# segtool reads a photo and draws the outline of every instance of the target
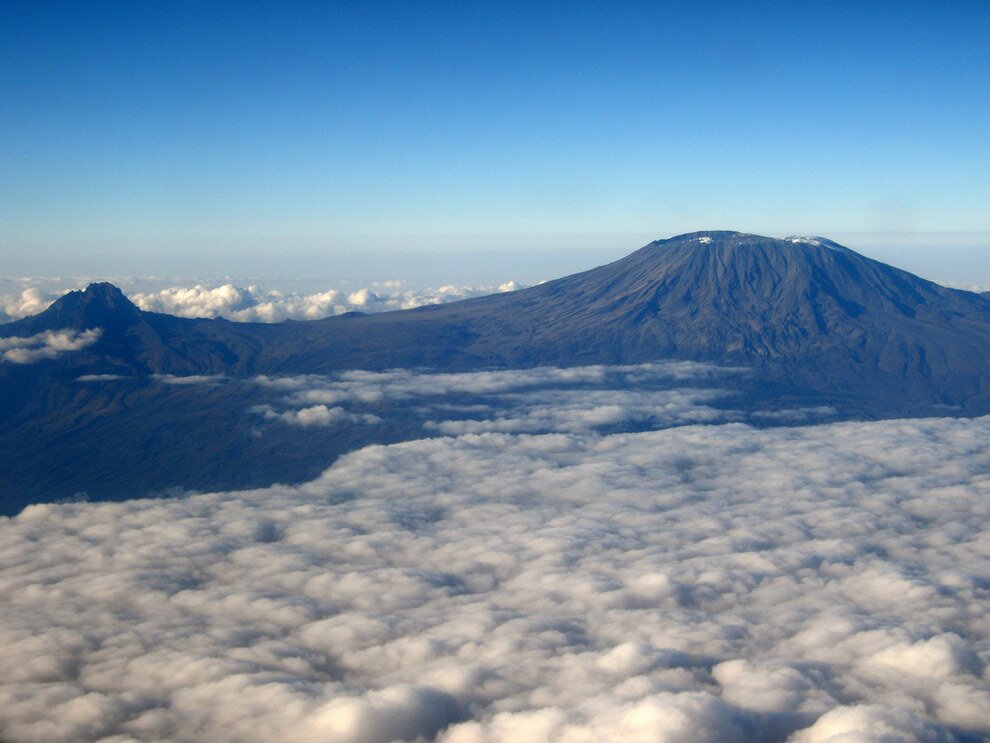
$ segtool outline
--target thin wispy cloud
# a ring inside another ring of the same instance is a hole
[[[190,385],[219,384],[229,379],[223,375],[199,375],[201,374],[187,375],[155,374],[150,377],[156,381],[169,385]]]
[[[329,376],[256,377],[254,381],[267,390],[282,393],[280,403],[259,405],[253,410],[268,419],[305,426],[327,426],[352,422],[377,423],[389,408],[399,403],[422,418],[426,435],[454,435],[489,432],[535,433],[562,432],[580,433],[626,426],[656,427],[695,422],[719,422],[739,418],[739,414],[707,405],[726,397],[728,390],[716,388],[684,388],[685,383],[707,384],[731,380],[747,373],[746,369],[678,361],[624,366],[599,365],[569,368],[541,367],[529,369],[457,373],[433,373],[402,370],[383,372],[351,371]]]
[[[320,404],[295,410],[277,411],[270,405],[259,405],[251,410],[259,414],[266,420],[271,421],[275,420],[292,425],[297,425],[306,428],[316,426],[323,427],[327,426],[351,424],[366,424],[371,425],[379,423],[383,420],[374,414],[366,413],[362,414],[352,413],[339,406],[330,407]]]
[[[738,417],[732,411],[724,411],[705,404],[726,396],[725,390],[680,389],[657,391],[611,390],[543,390],[521,394],[501,395],[498,406],[485,410],[469,404],[461,408],[450,406],[436,412],[460,413],[460,417],[426,421],[426,430],[447,435],[477,434],[488,432],[529,433],[562,432],[579,433],[625,425],[660,427],[682,423],[719,422]]]
[[[83,349],[96,343],[102,335],[102,331],[99,327],[79,332],[70,330],[60,331],[47,331],[29,336],[0,338],[0,361],[15,364],[28,364],[45,359],[51,359],[63,354]]]

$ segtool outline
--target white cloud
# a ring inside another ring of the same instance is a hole
[[[37,314],[43,311],[61,295],[67,293],[70,289],[52,291],[38,286],[30,286],[13,295],[0,295],[0,322],[6,322],[26,316]]]
[[[526,394],[503,395],[500,406],[487,416],[425,422],[426,429],[447,435],[493,432],[530,433],[561,432],[581,433],[616,426],[640,424],[651,428],[689,422],[719,422],[725,420],[727,413],[703,404],[725,396],[724,390],[700,390],[696,389],[651,391],[621,390],[541,390]]]
[[[412,308],[525,288],[511,280],[497,286],[445,285],[433,288],[412,288],[403,280],[380,281],[357,289],[341,286],[311,293],[263,288],[255,284],[241,285],[208,281],[184,285],[162,286],[161,279],[149,278],[117,277],[131,301],[143,310],[171,314],[184,317],[223,318],[235,321],[274,323],[289,319],[312,320],[353,311],[370,313]],[[51,303],[69,291],[83,287],[90,279],[39,279],[0,280],[0,289],[7,293],[0,294],[0,323],[43,312]]]
[[[218,384],[228,379],[223,375],[183,375],[161,374],[153,374],[152,378],[165,384],[172,385]]]
[[[383,282],[374,286],[350,291],[336,289],[310,294],[264,290],[257,286],[239,287],[229,283],[218,286],[199,284],[189,287],[169,287],[156,292],[138,292],[131,296],[132,301],[144,310],[189,317],[222,317],[234,321],[278,322],[288,319],[302,320],[317,319],[350,311],[375,312],[412,308],[429,304],[436,304],[521,288],[512,281],[497,287],[443,286],[435,289],[415,290],[406,288],[403,282]]]
[[[989,590],[990,418],[828,424],[814,427],[755,429],[738,423],[606,436],[564,433],[537,436],[490,433],[369,447],[346,456],[308,485],[123,503],[32,506],[15,519],[0,519],[0,735],[5,741],[176,740],[386,741],[421,737],[447,743],[554,741],[823,741],[952,740],[990,735],[990,595]]]
[[[371,425],[381,423],[381,418],[372,414],[353,414],[339,406],[330,407],[322,404],[278,413],[271,405],[259,405],[252,411],[261,414],[266,420],[278,420],[284,423],[305,427],[338,425],[346,423],[366,424]]]
[[[71,330],[55,331],[47,331],[27,337],[14,337],[0,338],[0,362],[27,364],[41,360],[54,358],[64,353],[80,350],[97,342],[103,332],[99,327],[79,332]]]
[[[254,377],[253,382],[278,398],[248,409],[265,420],[306,427],[376,425],[392,414],[397,403],[403,404],[403,415],[419,419],[425,435],[453,436],[482,433],[610,432],[742,419],[743,413],[711,407],[728,393],[725,389],[710,387],[687,388],[676,386],[690,381],[701,386],[747,374],[745,369],[678,361],[624,366],[551,367],[459,373],[427,373],[401,369],[384,372],[348,371],[329,376]],[[168,385],[218,384],[232,379],[221,375],[157,375],[151,378]],[[815,408],[773,413],[774,419],[801,420],[835,411],[830,408]],[[103,374],[79,377],[78,382],[125,381],[133,377]]]
[[[824,715],[811,727],[794,736],[792,743],[889,743],[893,741],[916,741],[920,743],[941,743],[957,739],[945,731],[937,729],[914,710],[906,708],[891,708],[874,705],[856,705],[833,709]]]
[[[705,404],[725,396],[726,390],[670,388],[682,382],[707,383],[744,374],[746,370],[692,362],[677,361],[624,366],[549,367],[462,373],[422,373],[406,369],[383,372],[349,371],[332,376],[256,377],[256,383],[284,394],[285,411],[266,404],[255,409],[267,418],[307,425],[318,419],[324,425],[358,419],[345,408],[374,406],[392,402],[414,403],[425,418],[424,427],[429,434],[457,435],[488,432],[534,433],[559,432],[575,433],[633,425],[656,427],[692,422],[715,422],[736,416]]]

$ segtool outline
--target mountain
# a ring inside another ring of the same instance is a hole
[[[325,374],[348,369],[430,368],[444,370],[621,364],[680,359],[747,367],[752,371],[736,405],[828,404],[846,418],[941,414],[970,415],[990,412],[990,302],[979,294],[949,289],[865,257],[824,238],[774,238],[720,231],[693,233],[653,242],[619,261],[523,290],[411,310],[369,315],[355,313],[313,321],[269,325],[176,317],[140,311],[109,283],[65,295],[44,312],[0,327],[0,338],[24,338],[42,333],[100,331],[99,339],[82,349],[26,365],[0,364],[1,445],[9,447],[0,462],[0,485],[15,493],[70,495],[80,489],[98,497],[183,484],[195,487],[237,487],[310,476],[336,454],[373,441],[353,431],[330,440],[288,437],[279,445],[256,443],[241,414],[258,391],[234,385],[165,386],[157,375],[220,375],[241,380],[260,374]],[[416,422],[397,413],[376,440],[390,441],[422,435]],[[143,454],[142,479],[107,460],[106,449]],[[99,462],[81,469],[34,466],[61,446],[78,461]],[[130,384],[77,384],[84,375],[106,375],[133,380]],[[156,450],[169,440],[171,455]]]
[[[525,290],[412,311],[325,322],[342,353],[313,343],[277,359],[262,353],[258,363],[282,370],[325,370],[364,365],[375,369],[391,365],[522,366],[542,364],[626,363],[676,358],[748,365],[779,382],[792,383],[822,395],[859,395],[861,406],[878,414],[900,413],[935,405],[960,405],[975,412],[986,409],[985,387],[990,366],[990,304],[973,293],[949,289],[870,259],[825,239],[794,238],[782,240],[730,232],[701,232],[654,242],[615,263]]]
[[[140,321],[141,312],[138,307],[128,300],[120,289],[109,283],[91,283],[85,291],[72,291],[62,297],[41,314],[23,320],[14,325],[28,332],[22,334],[47,330],[102,328],[105,334],[112,334]]]

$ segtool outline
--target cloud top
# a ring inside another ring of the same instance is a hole
[[[436,288],[410,289],[403,280],[375,282],[372,286],[355,289],[331,289],[310,293],[269,290],[256,285],[240,286],[233,284],[196,283],[191,286],[171,286],[156,290],[128,291],[129,299],[142,310],[193,318],[223,318],[234,321],[274,323],[286,320],[312,320],[353,311],[370,313],[413,308],[429,304],[437,304],[523,288],[520,284],[510,280],[498,286],[445,285]],[[43,286],[29,286],[19,293],[0,295],[0,323],[41,312],[68,290],[51,286],[52,280],[45,280]]]
[[[38,286],[30,286],[15,294],[0,294],[0,322],[6,322],[30,315],[38,314],[43,311],[59,297],[71,289],[54,291]]]
[[[814,427],[757,429],[738,423],[616,435],[482,433],[371,447],[346,455],[315,481],[300,486],[111,504],[40,505],[0,524],[0,738],[11,741],[151,740],[436,741],[443,743],[554,741],[823,741],[960,740],[990,735],[990,594],[987,589],[990,419],[828,424]]]
[[[142,309],[187,317],[222,317],[233,321],[278,322],[289,319],[302,320],[317,319],[350,311],[375,312],[412,308],[428,304],[438,304],[501,291],[508,291],[520,288],[512,281],[497,287],[477,287],[448,285],[422,291],[403,289],[400,281],[398,286],[386,285],[349,291],[332,289],[312,294],[289,293],[263,290],[256,286],[240,287],[230,284],[212,287],[200,284],[190,287],[170,287],[155,293],[138,293],[130,298]]]

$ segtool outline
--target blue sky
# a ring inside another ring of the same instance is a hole
[[[17,272],[49,272],[61,265],[159,266],[165,254],[177,260],[283,260],[375,250],[500,250],[609,247],[696,229],[725,228],[767,233],[990,232],[990,3],[930,3],[339,3],[7,3],[0,27],[0,223],[0,246]]]

